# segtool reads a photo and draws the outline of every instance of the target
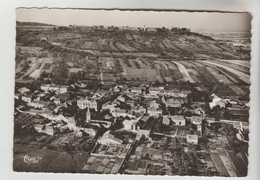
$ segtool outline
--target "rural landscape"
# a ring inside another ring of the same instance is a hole
[[[175,176],[173,175],[242,177],[247,176],[249,131],[250,70],[251,32],[205,31],[201,32],[185,27],[146,27],[89,25],[73,25],[63,26],[38,22],[26,22],[16,21],[15,87],[14,92],[14,127],[13,170],[19,172],[53,172],[103,174],[160,175]]]

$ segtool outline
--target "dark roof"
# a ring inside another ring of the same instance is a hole
[[[70,96],[70,94],[66,93],[62,93],[55,96],[55,97],[60,99],[63,100],[67,100]]]

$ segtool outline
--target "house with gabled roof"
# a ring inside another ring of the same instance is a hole
[[[94,136],[96,135],[96,131],[94,129],[90,128],[85,128],[82,130],[91,136],[95,137]]]
[[[162,87],[150,87],[149,89],[149,93],[150,95],[154,95],[163,94],[164,92],[164,88]]]
[[[25,101],[23,102],[31,103],[32,99],[32,97],[28,95],[23,95],[21,98],[21,100]]]
[[[198,145],[198,135],[193,135],[187,134],[186,137],[187,142],[193,144]]]
[[[64,85],[61,85],[59,89],[59,93],[66,93],[68,90],[68,86]]]
[[[131,93],[141,94],[142,92],[142,88],[140,87],[131,87],[130,89]]]
[[[76,122],[74,117],[68,117],[67,120],[68,118],[67,125],[70,130],[76,131],[78,129],[76,125]]]
[[[44,133],[52,136],[53,135],[55,134],[55,130],[52,126],[39,124],[35,124],[34,127],[35,130],[40,133]]]
[[[63,103],[67,101],[67,99],[68,101],[71,96],[69,93],[61,93],[54,96],[57,98],[59,98],[61,103]]]
[[[118,100],[122,102],[125,102],[126,99],[121,95],[117,97],[117,101]]]
[[[171,120],[169,116],[167,115],[163,115],[163,118],[162,123],[166,125],[169,125]]]
[[[161,107],[161,105],[154,100],[152,101],[150,101],[148,105],[150,108],[157,108],[157,109]]]
[[[121,90],[120,86],[115,86],[113,90],[115,91],[113,92],[120,92]]]
[[[195,109],[194,112],[195,114],[200,115],[203,119],[205,116],[205,111],[200,107],[199,107]]]
[[[202,117],[200,116],[192,116],[191,118],[190,116],[191,123],[197,125],[203,124],[202,123]]]
[[[109,145],[114,144],[118,145],[123,143],[123,141],[119,139],[114,137],[114,136],[110,134],[110,131],[108,131],[104,133],[103,136],[98,139],[97,142],[104,145]]]
[[[45,91],[48,91],[59,92],[60,86],[61,85],[51,84],[41,84],[41,87],[40,88]]]
[[[102,110],[110,109],[108,110],[113,111],[115,108],[116,104],[112,104],[109,100],[108,102],[102,105]]]
[[[126,117],[127,115],[127,113],[125,109],[115,108],[115,109],[111,111],[112,116],[117,117],[121,117],[119,116],[123,117]]]
[[[147,110],[147,114],[149,114],[151,116],[158,116],[162,115],[162,109],[157,108],[153,107],[148,107]]]
[[[28,105],[34,107],[35,108],[39,108],[44,109],[42,108],[47,108],[47,106],[51,103],[47,101],[33,101],[29,103],[28,104]]]
[[[145,107],[141,106],[138,106],[137,112],[142,113],[146,113],[146,111],[147,111]]]
[[[135,121],[137,120],[125,120],[123,121],[124,129],[127,130],[131,130],[129,131],[134,130],[139,130],[140,127],[139,126],[137,122]]]
[[[55,134],[55,131],[53,127],[51,126],[45,125],[45,128],[43,130],[44,133],[52,136]]]
[[[30,91],[31,90],[25,87],[21,87],[23,88],[18,89],[18,92],[22,95],[26,93],[29,93]]]
[[[180,90],[176,88],[171,88],[173,89],[165,89],[164,92],[165,95],[170,96],[179,97],[180,95]]]
[[[96,112],[97,110],[97,105],[98,107],[97,103],[98,104],[96,99],[94,98],[87,98],[87,97],[85,98],[81,97],[81,98],[77,100],[77,105],[80,109],[84,109],[88,107],[92,108],[90,109],[95,109]]]
[[[180,108],[181,106],[181,105],[180,101],[172,99],[172,98],[168,99],[166,101],[166,107]]]
[[[175,115],[174,116],[170,116],[171,119],[173,123],[177,126],[185,126],[186,122],[185,118],[183,116]]]
[[[36,124],[35,123],[34,128],[37,132],[41,133],[43,130],[44,125],[40,124]]]

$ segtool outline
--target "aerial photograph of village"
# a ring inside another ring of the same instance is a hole
[[[249,113],[250,89],[251,17],[248,13],[189,12],[135,11],[56,9],[33,9],[18,8],[17,11],[16,28],[15,67],[13,157],[13,170],[17,172],[73,173],[139,175],[198,176],[246,177],[248,173]]]

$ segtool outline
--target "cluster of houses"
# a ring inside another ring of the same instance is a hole
[[[144,130],[140,128],[140,121],[146,121],[152,116],[156,118],[162,116],[163,120],[162,123],[166,125],[173,124],[177,126],[185,126],[186,120],[183,116],[167,116],[163,114],[162,104],[165,104],[166,108],[180,108],[185,101],[185,99],[190,92],[186,90],[172,89],[161,87],[150,87],[146,85],[141,85],[143,86],[129,88],[125,86],[117,86],[111,90],[119,95],[111,101],[100,101],[105,94],[96,93],[89,97],[77,97],[71,98],[68,87],[70,86],[63,86],[48,84],[43,84],[41,87],[42,92],[38,91],[30,94],[30,90],[26,88],[22,88],[18,90],[20,94],[20,98],[32,108],[27,112],[35,115],[39,115],[54,122],[62,122],[60,127],[69,129],[74,131],[85,130],[78,127],[76,125],[75,115],[71,117],[67,117],[60,109],[69,107],[74,101],[78,109],[82,110],[87,109],[86,116],[86,124],[106,124],[108,129],[119,117],[123,118],[122,123],[124,130],[131,131],[137,133],[139,138],[144,135],[145,137],[149,138],[150,131]],[[56,126],[55,127],[50,124],[46,125],[36,124],[35,129],[39,132],[45,133],[50,135],[54,135]],[[109,110],[105,117],[100,119],[92,119],[90,109],[97,111]],[[201,122],[196,124],[198,120],[192,119],[191,121],[198,126],[198,129],[201,129]],[[110,141],[116,141],[109,135],[105,137],[113,140]],[[94,135],[95,133],[88,130],[90,134]],[[55,92],[49,97],[50,92]],[[51,110],[50,106],[55,106]],[[48,96],[47,100],[43,98]],[[190,139],[188,135],[186,140]]]
[[[122,86],[117,86],[115,87],[115,91],[120,91],[123,93],[128,93],[129,91],[133,93],[140,94],[146,94],[155,96],[158,95],[162,95],[174,97],[184,98],[188,97],[186,96],[192,92],[189,90],[182,89],[182,90],[178,88],[170,87],[151,87],[143,85],[139,87],[132,87],[128,89],[127,89]]]

